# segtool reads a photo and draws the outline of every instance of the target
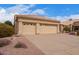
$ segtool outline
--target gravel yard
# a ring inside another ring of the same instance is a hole
[[[43,54],[41,50],[40,50],[34,45],[30,42],[28,42],[30,41],[23,37],[8,37],[6,38],[0,38],[0,40],[5,39],[11,40],[11,43],[9,45],[2,47],[0,47],[0,55],[41,55],[42,54],[43,56],[44,52]],[[13,47],[19,42],[20,42],[26,45],[26,48],[17,48]]]

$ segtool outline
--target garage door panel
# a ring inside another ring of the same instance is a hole
[[[50,26],[43,25],[41,26],[40,27],[40,34],[44,34],[48,33],[46,34],[53,33],[57,33],[57,26],[55,26],[51,25],[53,26],[48,25]]]
[[[35,34],[35,24],[28,24],[30,25],[27,24],[23,26],[23,34]]]
[[[34,34],[35,36],[36,33],[43,34],[48,34],[57,33],[57,26],[53,25],[49,25],[45,24],[37,26],[37,24],[35,23],[24,23],[22,24],[22,28],[21,32],[23,35],[28,34]]]

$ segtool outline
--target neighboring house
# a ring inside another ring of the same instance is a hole
[[[73,19],[71,20],[65,21],[61,23],[63,28],[62,28],[63,30],[64,26],[69,26],[71,30],[71,32],[74,32],[79,31],[79,19]]]
[[[60,27],[59,29],[60,25],[59,27],[60,23],[60,21],[50,19],[46,17],[33,15],[15,15],[14,20],[15,18],[15,33],[18,34],[26,35],[27,34],[48,34],[59,33],[60,31]]]

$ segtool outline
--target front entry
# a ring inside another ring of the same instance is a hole
[[[74,31],[79,31],[79,26],[73,26]]]

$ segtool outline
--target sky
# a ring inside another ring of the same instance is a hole
[[[49,18],[61,21],[63,21],[71,19],[79,19],[79,4],[0,4],[0,22],[5,22],[7,20],[11,21],[13,24],[14,20],[14,15],[17,14],[32,14],[41,16],[45,16]]]

